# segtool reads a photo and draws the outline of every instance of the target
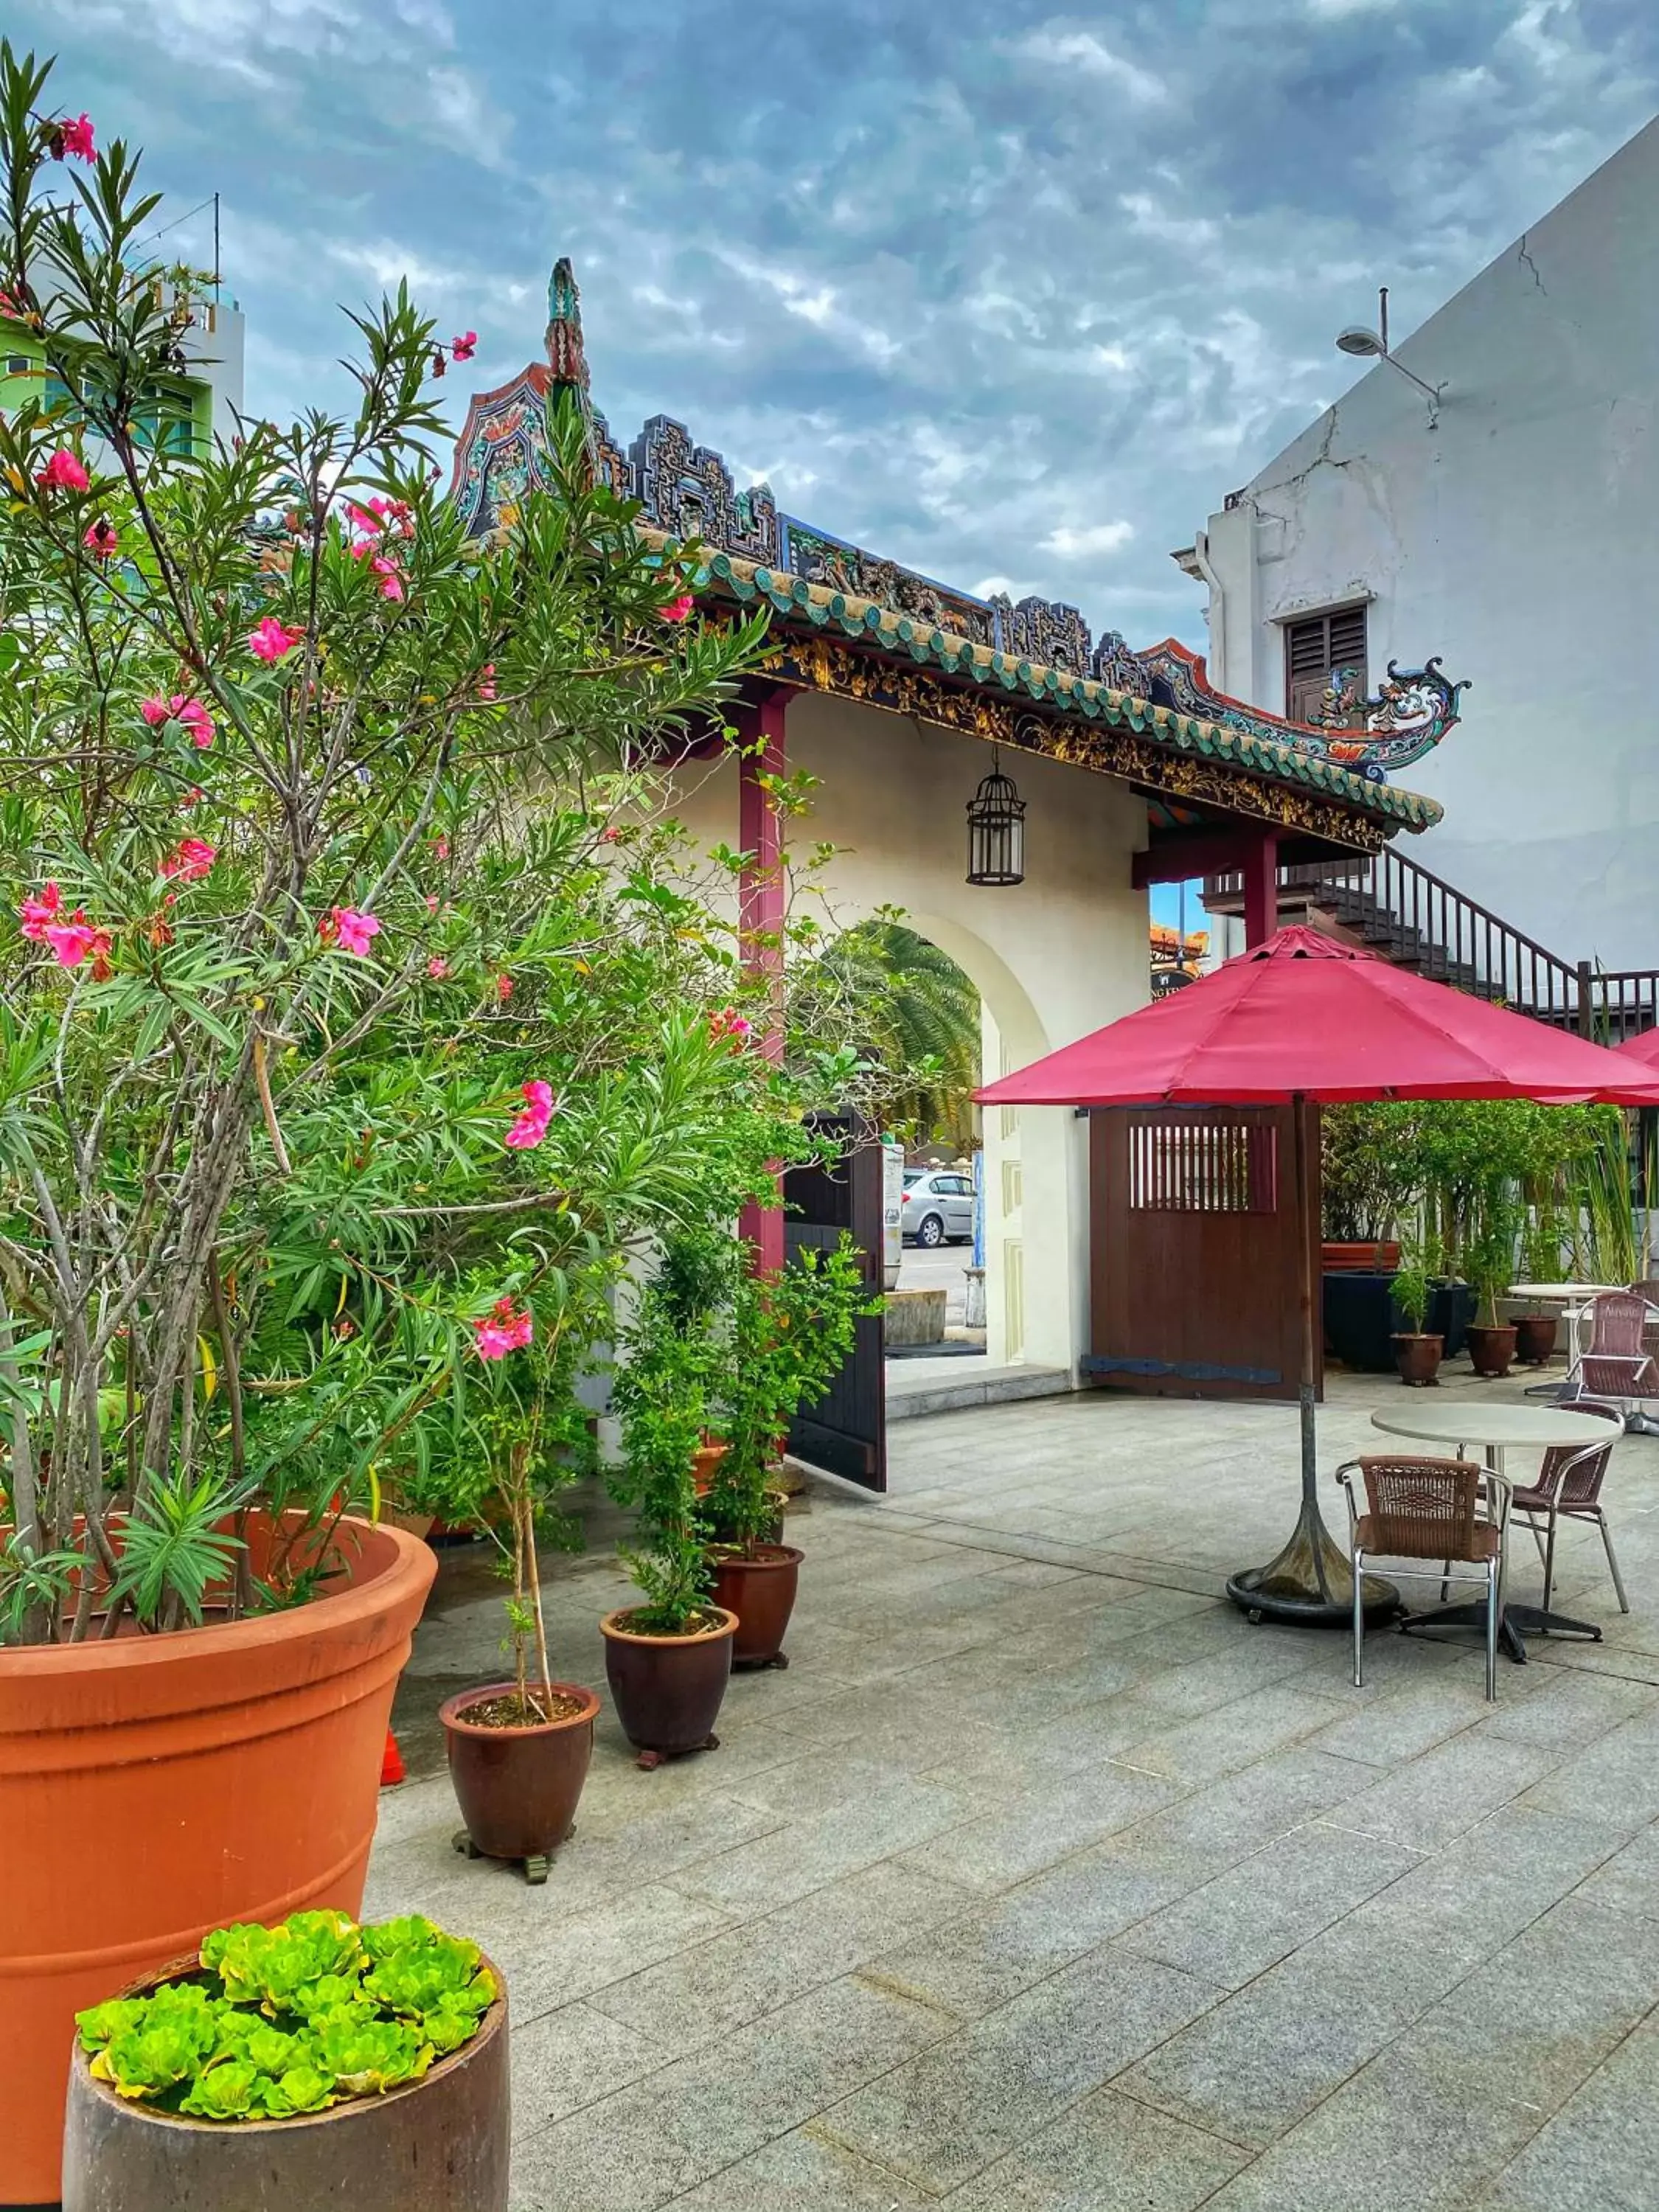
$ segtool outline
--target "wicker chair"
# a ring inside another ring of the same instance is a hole
[[[1644,1320],[1642,1335],[1643,1350],[1659,1365],[1659,1279],[1650,1278],[1636,1281],[1630,1286],[1632,1295],[1642,1297],[1649,1310]]]
[[[1495,1701],[1497,1636],[1500,1612],[1504,1525],[1508,1510],[1508,1485],[1484,1485],[1484,1469],[1475,1462],[1415,1456],[1369,1455],[1347,1462],[1336,1472],[1346,1492],[1350,1519],[1350,1559],[1353,1580],[1353,1682],[1361,1687],[1364,1620],[1361,1578],[1366,1559],[1413,1559],[1429,1563],[1420,1569],[1389,1568],[1391,1574],[1443,1583],[1453,1561],[1479,1568],[1486,1581],[1486,1697]],[[1356,1486],[1364,1484],[1364,1510]]]
[[[1545,1453],[1535,1484],[1513,1489],[1510,1509],[1526,1521],[1537,1543],[1544,1571],[1543,1611],[1550,1611],[1558,1522],[1561,1517],[1593,1522],[1600,1530],[1621,1612],[1631,1610],[1600,1496],[1614,1443],[1624,1432],[1624,1417],[1619,1406],[1587,1399],[1577,1401],[1573,1410],[1607,1417],[1607,1438],[1588,1445],[1552,1447]]]
[[[1591,1338],[1567,1376],[1567,1394],[1628,1401],[1659,1396],[1659,1367],[1644,1343],[1649,1310],[1645,1297],[1634,1292],[1601,1292],[1590,1302]]]

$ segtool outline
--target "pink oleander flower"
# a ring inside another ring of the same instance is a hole
[[[551,1086],[544,1080],[533,1079],[522,1085],[521,1094],[526,1103],[505,1135],[504,1143],[509,1148],[520,1150],[534,1148],[544,1139],[555,1105]]]
[[[482,1358],[501,1359],[512,1351],[527,1346],[533,1339],[533,1319],[529,1309],[515,1310],[510,1296],[498,1300],[489,1316],[473,1322],[474,1348]]]
[[[200,803],[204,795],[202,787],[191,787],[183,794],[179,802],[180,811],[190,811]]]
[[[44,884],[39,896],[26,895],[19,908],[21,932],[24,938],[36,941],[45,941],[46,928],[55,923],[61,908],[61,892],[55,880]]]
[[[435,858],[441,860],[447,860],[450,856],[450,845],[447,836],[438,833],[430,839],[431,848]]]
[[[499,1002],[504,1003],[511,998],[514,989],[513,978],[503,972],[495,978],[495,992]]]
[[[373,939],[380,932],[382,925],[375,916],[349,908],[336,906],[319,922],[319,934],[325,945],[337,944],[343,951],[362,957],[369,955]]]
[[[476,351],[477,335],[476,331],[470,330],[465,333],[456,336],[452,342],[451,350],[453,359],[458,362],[465,362],[472,358]]]
[[[440,900],[436,895],[428,894],[425,898],[426,908],[429,915],[437,915],[440,906]]]
[[[87,922],[83,909],[77,908],[67,922],[46,924],[40,933],[52,949],[59,965],[69,969],[78,966],[90,955],[94,957],[94,977],[102,980],[100,971],[107,974],[107,955],[112,943],[106,932]]]
[[[620,839],[621,832],[618,827],[613,824],[606,827],[600,832],[600,842],[609,844],[616,844]]]
[[[269,664],[280,661],[296,646],[301,643],[305,634],[301,630],[289,630],[275,617],[266,616],[256,627],[247,639],[248,648],[253,656]]]
[[[404,599],[405,592],[402,572],[396,560],[385,556],[375,556],[371,562],[372,569],[380,577],[380,595],[388,601],[399,602]]]
[[[695,602],[690,593],[682,593],[672,601],[660,611],[662,620],[678,624],[687,619],[693,609]]]
[[[445,980],[451,974],[448,961],[441,956],[434,956],[428,961],[426,972],[432,980]]]
[[[95,162],[94,127],[88,115],[83,111],[78,118],[62,119],[54,129],[52,139],[52,150],[55,159],[75,158],[90,164]]]
[[[727,1039],[738,1043],[750,1034],[750,1024],[732,1008],[728,1006],[714,1012],[709,1018],[708,1029],[711,1038],[716,1041]]]
[[[139,709],[142,718],[153,727],[174,720],[185,728],[197,749],[206,750],[213,744],[216,728],[206,706],[184,694],[164,699],[158,695],[141,702]]]
[[[16,319],[22,319],[27,311],[23,301],[17,295],[7,289],[0,287],[0,313]]]
[[[113,556],[118,548],[118,532],[106,519],[99,518],[90,524],[83,533],[82,542],[95,558],[106,560]]]
[[[87,491],[90,487],[90,478],[82,463],[72,450],[64,447],[56,449],[36,475],[35,483],[44,490]]]
[[[188,883],[202,880],[211,871],[216,858],[216,848],[199,838],[187,837],[181,840],[173,851],[162,860],[159,871],[163,876]]]
[[[485,665],[481,671],[476,695],[479,701],[486,703],[495,702],[497,696],[495,663]]]

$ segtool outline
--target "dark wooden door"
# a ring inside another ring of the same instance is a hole
[[[1167,1395],[1297,1399],[1300,1366],[1300,1305],[1304,1242],[1318,1291],[1318,1115],[1309,1110],[1306,1130],[1312,1188],[1309,1220],[1299,1221],[1296,1202],[1292,1114],[1290,1107],[1158,1108],[1099,1110],[1091,1116],[1091,1326],[1085,1377],[1097,1386]]]
[[[792,1168],[784,1176],[786,1256],[791,1260],[804,1249],[830,1249],[848,1231],[859,1249],[866,1285],[875,1294],[883,1285],[884,1161],[881,1144],[860,1124],[848,1121],[825,1125],[842,1138],[841,1157],[832,1166]],[[877,1492],[887,1487],[884,1385],[884,1324],[880,1314],[857,1320],[854,1347],[841,1374],[821,1401],[800,1409],[789,1433],[789,1449],[802,1459]]]

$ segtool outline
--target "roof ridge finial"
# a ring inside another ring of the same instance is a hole
[[[549,285],[549,319],[545,341],[547,356],[555,383],[573,387],[586,403],[590,389],[580,321],[580,295],[570,258],[562,256],[555,262]]]

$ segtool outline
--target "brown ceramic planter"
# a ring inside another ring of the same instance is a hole
[[[1514,1325],[1516,1334],[1516,1357],[1523,1364],[1542,1365],[1553,1357],[1556,1347],[1559,1322],[1554,1315],[1536,1314],[1521,1316]]]
[[[722,1609],[718,1625],[689,1636],[670,1637],[643,1634],[626,1626],[630,1607],[609,1613],[600,1623],[605,1643],[607,1677],[619,1721],[644,1766],[655,1766],[662,1759],[718,1746],[713,1729],[729,1678],[738,1616]]]
[[[700,1497],[707,1495],[713,1485],[719,1469],[729,1449],[727,1443],[722,1441],[702,1445],[693,1455],[692,1465],[695,1492]]]
[[[502,1728],[465,1722],[459,1715],[481,1700],[514,1693],[517,1685],[503,1681],[459,1692],[443,1704],[439,1716],[445,1730],[451,1778],[472,1847],[478,1856],[525,1863],[532,1881],[545,1880],[548,1857],[568,1835],[589,1765],[599,1698],[585,1686],[555,1682],[555,1692],[584,1701],[580,1713],[538,1725]]]
[[[715,1559],[712,1595],[715,1603],[737,1615],[738,1623],[732,1645],[732,1664],[737,1667],[787,1666],[782,1646],[797,1595],[799,1567],[804,1555],[797,1547],[769,1543],[758,1546],[753,1556],[724,1553]]]
[[[49,2204],[58,2197],[64,2101],[75,2012],[191,1949],[210,1929],[235,1922],[275,1923],[295,1910],[327,1905],[357,1913],[377,1812],[380,1775],[393,1690],[437,1564],[430,1548],[398,1530],[347,1519],[339,1524],[347,1571],[337,1592],[287,1611],[173,1633],[0,1651],[0,1839],[9,1865],[50,1871],[50,1878],[0,1881],[0,2205]],[[256,1572],[262,1571],[270,1532],[257,1524],[248,1531]]]
[[[90,2075],[87,2056],[76,2047],[71,2065],[62,2163],[63,2212],[314,2212],[334,2206],[356,2212],[507,2212],[510,2113],[507,2002],[504,1994],[487,2012],[477,2034],[459,2051],[434,2064],[423,2078],[384,2094],[288,2120],[217,2124],[155,2112],[124,2099]],[[194,1956],[125,1993],[137,1994],[195,1966]]]
[[[1513,1325],[1480,1326],[1471,1324],[1468,1330],[1468,1342],[1472,1365],[1476,1375],[1490,1379],[1500,1379],[1508,1374],[1516,1352],[1516,1330]]]
[[[1402,1332],[1393,1334],[1392,1340],[1401,1382],[1416,1387],[1437,1384],[1438,1370],[1443,1353],[1443,1338],[1437,1334]]]

